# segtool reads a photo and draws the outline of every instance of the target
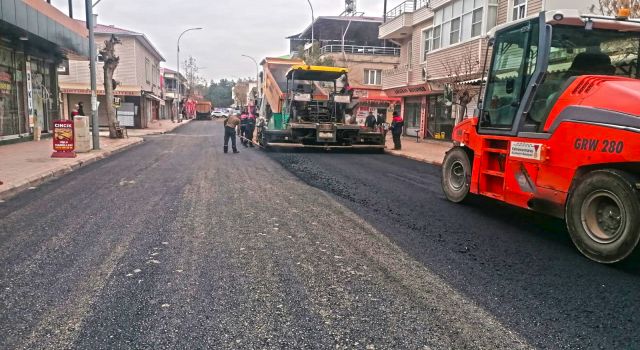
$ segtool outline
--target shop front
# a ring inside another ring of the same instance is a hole
[[[88,45],[86,28],[78,22],[71,19],[46,2],[34,0],[3,0],[0,15],[0,141],[31,136],[37,140],[42,133],[51,132],[53,121],[61,118],[58,87],[58,68],[69,55],[85,55]]]
[[[87,84],[67,83],[60,83],[60,90],[62,94],[63,108],[63,117],[66,119],[70,117],[76,105],[80,103],[84,104],[84,113],[89,115],[91,103],[91,92],[90,88]],[[141,100],[148,100],[142,98],[142,92],[140,87],[130,86],[119,86],[114,92],[114,96],[121,98],[122,103],[132,104],[134,109],[134,123],[133,127],[140,128],[146,127],[146,114],[143,110],[145,105]],[[98,99],[98,110],[99,124],[102,128],[108,126],[107,107],[108,105],[105,96],[104,89],[97,89]]]
[[[447,105],[442,90],[433,90],[430,86],[426,85],[417,85],[385,90],[387,95],[402,98],[402,106],[401,110],[405,123],[404,135],[426,139],[447,140],[451,140],[452,133],[455,122],[455,116],[451,113],[452,107]]]
[[[395,107],[400,105],[402,99],[395,97],[388,97],[385,92],[378,89],[356,87],[353,94],[355,107],[353,112],[359,125],[364,125],[365,120],[369,113],[372,113],[375,117],[382,115],[386,121],[390,123],[393,111]]]

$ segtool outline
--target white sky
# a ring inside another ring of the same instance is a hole
[[[310,24],[311,20],[310,8],[306,0],[108,0],[102,0],[95,8],[99,24],[108,24],[143,33],[147,36],[166,59],[164,66],[175,69],[177,36],[184,30],[191,27],[203,27],[205,30],[189,32],[181,39],[181,62],[190,54],[196,58],[200,67],[206,67],[199,71],[207,80],[211,79],[247,77],[255,77],[255,66],[253,62],[240,56],[245,53],[259,60],[267,56],[278,56],[289,53],[288,42],[285,37],[300,32]],[[344,7],[344,0],[311,0],[315,11],[315,16],[340,14]],[[370,16],[382,16],[383,8],[383,0],[358,0],[358,10]],[[74,0],[74,18],[84,20],[84,0]],[[68,0],[52,0],[52,4],[66,13]],[[404,0],[389,0],[389,10]]]

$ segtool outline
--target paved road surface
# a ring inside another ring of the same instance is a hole
[[[440,192],[438,168],[386,155],[307,153],[264,153],[250,149],[235,155],[221,153],[221,125],[216,122],[194,122],[169,135],[148,138],[146,144],[87,167],[0,205],[0,348],[56,349],[149,348],[408,348],[639,348],[640,279],[637,262],[610,268],[591,263],[574,252],[561,223],[483,200],[463,206],[447,203]]]

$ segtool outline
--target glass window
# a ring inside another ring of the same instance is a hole
[[[368,85],[381,85],[381,79],[382,71],[380,70],[369,69],[365,69],[364,73],[365,77],[365,84]]]
[[[147,58],[145,61],[145,78],[147,83],[150,83],[151,79],[151,75],[150,62]]]
[[[472,36],[471,31],[472,33],[472,15],[470,12],[469,14],[465,14],[462,18],[462,35],[461,33],[462,39],[460,40],[467,40],[471,38]]]
[[[454,2],[452,6],[453,16],[453,18],[459,17],[462,15],[463,11],[463,5],[462,0],[457,0],[459,1]]]
[[[552,37],[548,67],[544,81],[537,91],[531,107],[527,122],[538,125],[541,131],[551,109],[559,97],[569,78],[576,76],[592,74],[603,75],[612,75],[640,79],[637,66],[640,48],[640,33],[597,29],[591,30],[586,30],[581,26],[553,26]]]
[[[513,20],[517,20],[526,17],[527,4],[527,0],[513,0],[512,19]]]
[[[432,50],[435,50],[440,48],[441,46],[441,26],[438,26],[433,28],[433,33]]]
[[[428,29],[424,31],[423,32],[423,50],[422,61],[426,61],[427,54],[430,52],[431,48],[432,37],[433,31],[432,29]]]
[[[474,6],[474,1],[472,0],[464,0],[463,11],[466,12],[472,11],[475,7]]]
[[[449,42],[452,44],[458,43],[460,40],[460,25],[461,19],[459,18],[455,18],[455,19],[451,21],[450,38]]]
[[[451,20],[447,22],[443,23],[442,28],[444,35],[442,35],[441,44],[443,48],[449,46],[450,44],[450,37],[451,36],[446,34],[449,33],[450,35],[451,30]]]
[[[520,103],[537,61],[538,22],[527,22],[512,29],[498,34],[493,48],[494,52],[487,87],[482,117],[481,126],[489,128],[511,129],[515,120]]]
[[[483,9],[481,8],[474,11],[473,10],[472,19],[472,23],[471,36],[473,37],[478,36],[482,34],[482,23]]]

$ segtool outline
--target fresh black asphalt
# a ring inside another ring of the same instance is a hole
[[[389,155],[341,152],[266,152],[241,148],[240,155],[222,154],[222,132],[220,122],[192,122],[170,134],[150,137],[142,145],[89,166],[0,204],[0,349],[170,349],[239,348],[243,349],[336,348],[360,349],[541,348],[640,348],[640,263],[636,260],[617,266],[601,266],[584,259],[573,248],[562,222],[479,198],[464,206],[447,203],[440,190],[439,168]]]

